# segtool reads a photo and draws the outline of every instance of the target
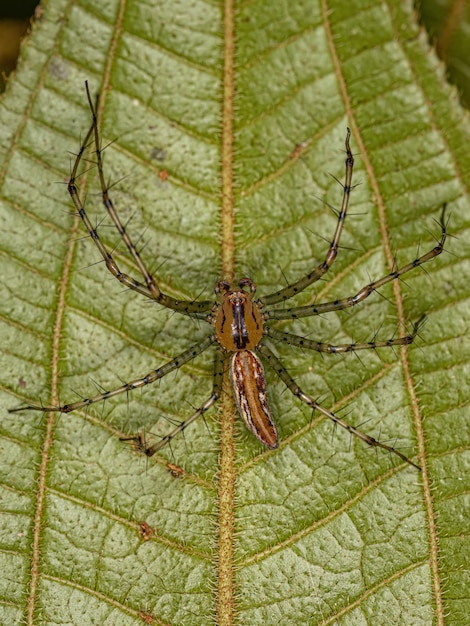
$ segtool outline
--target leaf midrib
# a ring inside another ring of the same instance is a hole
[[[220,426],[219,478],[218,495],[218,535],[216,612],[218,626],[232,626],[234,622],[235,606],[234,571],[233,572],[235,519],[234,509],[235,489],[235,407],[232,393],[222,393],[220,415],[221,419]],[[228,282],[233,282],[235,274],[234,193],[233,169],[234,145],[235,56],[235,13],[234,0],[225,0],[224,6],[223,79],[221,169],[221,237],[222,275]],[[228,380],[226,375],[224,381],[224,390],[227,391]]]

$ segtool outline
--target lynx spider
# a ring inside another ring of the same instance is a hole
[[[104,174],[96,110],[86,82],[86,91],[92,118],[92,123],[76,157],[68,185],[68,191],[88,233],[100,252],[109,272],[126,287],[143,295],[176,312],[208,322],[213,328],[208,336],[162,366],[141,377],[116,388],[76,402],[55,406],[31,405],[14,408],[9,412],[28,410],[68,413],[146,385],[160,379],[193,359],[211,346],[215,346],[213,385],[212,394],[194,413],[156,443],[148,446],[140,434],[132,437],[148,456],[152,456],[212,406],[221,395],[225,358],[230,354],[230,371],[235,399],[240,413],[251,432],[270,450],[279,446],[277,430],[267,402],[265,376],[259,353],[296,397],[372,447],[386,450],[413,466],[420,467],[397,449],[353,427],[336,414],[326,409],[299,387],[266,343],[265,338],[322,353],[341,353],[411,344],[418,333],[424,318],[415,323],[411,334],[387,340],[334,345],[318,342],[269,327],[267,321],[297,319],[350,308],[364,301],[378,289],[438,256],[443,252],[447,234],[444,205],[440,219],[441,235],[434,248],[399,268],[395,268],[387,275],[364,286],[354,295],[329,302],[289,308],[268,308],[289,300],[325,275],[336,258],[349,202],[354,161],[350,146],[351,129],[347,129],[345,144],[347,157],[341,209],[336,212],[338,217],[335,232],[324,261],[296,282],[268,295],[253,300],[256,289],[255,282],[246,277],[239,280],[237,289],[224,280],[215,284],[216,301],[180,301],[162,292],[145,264],[122,223],[109,196]],[[76,182],[79,165],[91,141],[95,143],[96,160],[103,204],[143,277],[144,283],[121,272],[111,253],[103,243],[88,217],[78,193]]]

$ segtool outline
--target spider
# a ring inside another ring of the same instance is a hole
[[[105,183],[96,108],[91,97],[88,83],[84,83],[93,122],[76,156],[68,184],[68,191],[86,229],[101,254],[109,272],[126,287],[176,312],[207,322],[211,327],[210,333],[203,339],[160,367],[143,376],[114,389],[71,403],[55,406],[31,405],[14,408],[9,412],[28,410],[67,413],[84,408],[112,397],[153,383],[192,360],[213,345],[215,349],[212,393],[196,411],[155,443],[148,445],[140,435],[130,437],[149,457],[153,455],[213,406],[221,395],[225,361],[230,358],[229,368],[235,400],[240,414],[248,428],[263,445],[270,449],[276,449],[279,444],[278,432],[267,401],[265,375],[261,359],[274,370],[294,396],[370,446],[383,449],[415,467],[420,467],[397,449],[363,432],[320,404],[300,388],[270,348],[267,339],[322,353],[335,354],[412,344],[423,322],[424,316],[414,324],[411,334],[383,341],[375,341],[334,345],[315,341],[270,327],[268,321],[295,319],[348,309],[359,304],[380,288],[441,254],[447,237],[444,205],[440,219],[441,235],[434,248],[399,268],[395,267],[389,274],[364,286],[354,295],[332,301],[288,308],[278,308],[274,306],[286,302],[323,277],[331,267],[337,255],[350,197],[354,159],[350,147],[351,130],[347,129],[345,143],[346,155],[342,205],[337,214],[337,222],[333,238],[323,261],[302,278],[273,293],[255,299],[256,285],[250,277],[242,277],[235,286],[223,280],[215,284],[216,301],[182,301],[163,293],[144,262],[117,214]],[[84,154],[93,141],[103,204],[144,279],[138,280],[122,272],[87,215],[76,186],[78,170]]]

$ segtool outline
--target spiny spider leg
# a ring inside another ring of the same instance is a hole
[[[329,269],[336,258],[347,210],[350,194],[354,160],[350,147],[350,140],[351,132],[348,127],[345,143],[347,156],[346,161],[346,168],[343,198],[341,209],[338,215],[338,219],[334,236],[324,261],[317,266],[314,270],[296,282],[278,291],[266,296],[260,298],[258,303],[262,306],[273,305],[291,298],[301,292],[307,287],[321,278]]]
[[[361,343],[354,343],[333,345],[328,343],[318,342],[296,335],[276,330],[276,329],[265,327],[264,331],[265,335],[275,340],[302,348],[331,354],[353,352],[361,350],[383,348],[401,345],[408,345],[412,343],[418,333],[420,328],[424,322],[426,316],[422,316],[413,326],[413,332],[409,335],[404,336],[383,341],[373,341]]]
[[[91,97],[87,81],[85,81],[86,91],[93,121],[92,125],[77,155],[68,185],[68,190],[78,212],[93,241],[94,241],[106,264],[107,269],[122,283],[127,287],[154,299],[163,306],[187,315],[193,315],[197,313],[209,313],[213,305],[213,301],[181,301],[173,298],[161,292],[156,282],[147,269],[120,220],[109,197],[104,177],[102,158],[96,112]],[[107,249],[99,237],[97,229],[93,227],[86,213],[79,196],[76,184],[76,179],[79,166],[92,134],[94,134],[98,170],[102,194],[103,203],[117,229],[138,266],[146,282],[146,287],[129,276],[121,272],[111,253]]]
[[[192,415],[182,422],[171,432],[167,436],[162,437],[160,441],[150,446],[142,445],[139,446],[147,456],[151,457],[163,447],[169,443],[177,435],[182,432],[194,421],[201,415],[202,415],[217,401],[220,396],[222,391],[224,367],[224,353],[220,350],[216,350],[214,364],[213,387],[212,394]],[[138,436],[126,438],[128,440],[134,440],[140,443],[142,437]]]
[[[356,436],[372,447],[381,448],[396,455],[404,461],[420,470],[420,466],[412,461],[397,449],[382,442],[369,435],[366,434],[349,424],[337,415],[321,406],[310,396],[303,392],[281,363],[266,344],[262,343],[258,345],[257,349],[263,356],[292,393],[303,402],[312,408],[317,410],[321,413],[346,430],[352,435]]]
[[[55,412],[66,413],[86,407],[97,402],[103,401],[109,398],[152,383],[190,361],[210,347],[216,340],[215,336],[211,335],[182,353],[161,367],[151,371],[146,376],[136,379],[117,388],[111,391],[107,391],[91,398],[85,399],[72,403],[56,406],[48,406],[30,405],[9,409],[9,413],[12,413],[27,410],[36,410],[44,412]]]
[[[88,132],[83,142],[77,155],[68,185],[68,189],[77,210],[87,230],[94,241],[105,261],[108,269],[119,281],[129,288],[149,298],[153,298],[152,294],[146,286],[126,274],[120,272],[119,268],[101,241],[97,233],[97,229],[94,228],[88,217],[80,200],[75,183],[77,175],[77,169],[85,151],[88,147],[89,140],[93,133],[94,129],[94,122]]]
[[[363,301],[379,288],[392,281],[399,278],[406,273],[431,260],[443,252],[447,234],[447,225],[445,221],[445,214],[446,206],[444,205],[440,219],[441,231],[441,237],[436,246],[430,251],[398,269],[391,272],[386,276],[363,287],[356,295],[331,302],[285,309],[280,309],[264,312],[263,316],[265,320],[272,319],[295,319],[303,317],[318,315],[332,311],[343,310],[354,306]]]

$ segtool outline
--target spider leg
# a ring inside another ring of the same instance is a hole
[[[279,309],[268,311],[263,314],[265,320],[270,319],[294,319],[304,317],[319,315],[328,312],[342,310],[352,307],[363,301],[379,288],[394,280],[399,278],[406,273],[418,267],[431,260],[442,253],[447,236],[447,225],[445,221],[445,215],[446,205],[444,205],[441,215],[440,221],[441,229],[441,236],[437,244],[433,249],[400,268],[394,270],[387,275],[376,281],[372,282],[365,286],[353,296],[336,300],[332,302],[323,303],[286,309]]]
[[[278,359],[272,352],[266,344],[260,343],[257,348],[269,364],[275,371],[291,392],[303,402],[312,408],[318,411],[346,430],[352,435],[356,436],[369,445],[376,448],[381,448],[398,456],[399,458],[418,469],[422,469],[415,463],[395,448],[384,443],[350,425],[345,421],[334,413],[326,409],[320,405],[310,396],[303,392]]]
[[[323,262],[318,265],[315,269],[298,281],[278,291],[266,296],[261,297],[258,302],[261,306],[277,304],[291,298],[301,292],[307,287],[321,278],[329,269],[336,258],[347,210],[351,189],[351,185],[354,160],[350,147],[350,138],[351,132],[348,127],[345,143],[347,157],[346,160],[346,166],[345,181],[343,187],[343,199],[341,209],[338,214],[338,219],[333,239]]]
[[[361,350],[382,348],[400,345],[408,345],[413,342],[421,327],[424,322],[426,316],[422,316],[413,326],[413,332],[409,335],[404,336],[383,341],[373,341],[361,343],[353,343],[334,345],[326,343],[313,341],[297,335],[276,330],[276,329],[265,327],[264,331],[266,335],[275,340],[302,348],[319,352],[332,353],[330,354],[353,352]]]
[[[68,185],[68,190],[80,217],[103,258],[107,268],[119,281],[127,287],[155,300],[166,307],[184,314],[191,315],[210,312],[213,305],[212,301],[197,302],[193,301],[180,301],[163,293],[146,267],[114,208],[108,192],[104,177],[102,157],[96,111],[92,101],[87,81],[85,82],[88,101],[92,115],[92,124],[78,153],[73,167]],[[77,172],[84,153],[92,136],[94,136],[95,150],[97,157],[97,164],[103,202],[113,222],[138,266],[145,280],[146,285],[121,272],[111,253],[105,246],[99,237],[97,230],[90,222],[78,193],[76,182]]]
[[[9,413],[13,413],[26,410],[35,410],[43,412],[55,412],[66,413],[86,407],[109,398],[152,383],[190,361],[210,347],[217,339],[212,335],[182,353],[161,367],[151,371],[145,376],[124,384],[116,389],[110,391],[106,391],[90,398],[86,398],[76,402],[57,406],[30,405],[9,409]]]
[[[177,435],[184,430],[201,415],[202,415],[217,401],[221,394],[222,390],[224,366],[224,356],[221,350],[216,350],[214,364],[213,390],[211,395],[192,415],[182,422],[171,432],[156,443],[150,446],[141,445],[141,439],[139,435],[125,439],[136,440],[147,456],[152,456],[173,439]]]

